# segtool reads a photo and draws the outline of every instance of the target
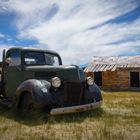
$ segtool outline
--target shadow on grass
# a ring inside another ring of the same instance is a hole
[[[102,116],[103,112],[104,112],[102,108],[98,108],[94,110],[90,111],[83,112],[79,113],[75,113],[63,115],[51,116],[46,110],[44,111],[43,109],[39,110],[36,110],[32,112],[24,113],[19,112],[14,109],[12,109],[4,108],[0,107],[0,117],[5,117],[9,119],[11,119],[22,124],[28,125],[30,126],[34,126],[43,124],[48,123],[48,124],[63,123],[69,123],[76,122],[80,123],[84,121],[87,118],[98,118]]]

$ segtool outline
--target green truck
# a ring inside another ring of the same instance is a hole
[[[3,54],[1,71],[0,94],[0,104],[5,105],[12,107],[15,106],[20,110],[30,110],[36,108],[44,107],[49,110],[50,114],[53,115],[63,114],[75,112],[80,112],[93,109],[101,106],[102,101],[102,97],[101,92],[97,85],[94,82],[93,77],[87,77],[82,69],[75,65],[62,65],[62,61],[60,55],[53,51],[44,50],[28,48],[11,48],[7,51],[3,50]]]

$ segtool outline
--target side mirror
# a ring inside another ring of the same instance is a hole
[[[12,62],[12,60],[9,56],[8,59],[7,57],[5,61],[6,63],[7,64],[11,64]]]

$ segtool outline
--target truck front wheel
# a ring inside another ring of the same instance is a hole
[[[28,110],[28,112],[32,110],[33,110],[33,104],[34,106],[33,101],[31,94],[30,93],[26,93],[23,95],[21,107],[22,112],[27,112]]]

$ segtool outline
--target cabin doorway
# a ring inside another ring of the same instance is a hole
[[[95,83],[99,86],[102,86],[102,72],[95,72],[94,75],[94,79]]]
[[[139,72],[130,72],[130,86],[133,87],[140,87],[140,81]]]

